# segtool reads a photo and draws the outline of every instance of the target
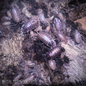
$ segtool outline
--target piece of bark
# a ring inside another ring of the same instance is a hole
[[[82,17],[84,18],[79,19],[73,22],[76,22],[74,23],[78,22],[82,24],[83,31],[84,29],[86,32],[86,17]]]

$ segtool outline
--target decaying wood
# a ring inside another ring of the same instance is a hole
[[[62,47],[66,48],[65,49],[66,55],[69,59],[70,60],[69,64],[66,65],[66,67],[69,77],[69,81],[73,83],[75,83],[75,80],[79,82],[79,81],[84,80],[86,80],[86,50],[83,49],[74,45],[70,44],[62,44]]]
[[[85,43],[81,44],[76,44],[75,42],[75,45],[71,44],[65,44],[62,42],[60,42],[53,32],[55,32],[52,30],[57,30],[54,28],[53,21],[55,17],[61,19],[62,25],[63,30],[61,31],[69,37],[70,37],[71,28],[79,30],[79,31],[81,35],[84,34],[80,32],[81,28],[79,25],[78,27],[78,23],[74,24],[73,21],[69,21],[67,24],[66,20],[70,20],[68,18],[68,3],[74,0],[42,0],[44,1],[36,0],[13,0],[12,3],[13,4],[14,3],[19,6],[20,9],[22,13],[21,15],[22,17],[22,22],[20,22],[17,24],[11,20],[11,25],[7,26],[2,26],[2,21],[0,21],[1,25],[0,23],[0,78],[4,80],[14,80],[13,86],[20,86],[24,84],[36,84],[37,86],[40,85],[48,85],[48,86],[53,84],[57,85],[62,84],[66,84],[70,82],[74,83],[78,82],[82,80],[86,81],[86,50],[84,47]],[[55,60],[54,64],[55,68],[53,69],[51,66],[49,67],[48,59],[46,59],[46,55],[49,51],[52,48],[50,48],[44,43],[40,40],[38,40],[36,31],[41,33],[43,30],[44,34],[46,32],[51,35],[53,39],[56,43],[55,45],[59,45],[59,42],[63,44],[60,45],[65,49],[64,53],[62,50],[63,55],[61,59],[59,54],[52,60]],[[30,19],[37,19],[38,23],[39,21],[39,26],[29,33],[25,34],[24,37],[21,34],[21,28],[23,24],[24,23]],[[43,11],[44,21],[48,22],[47,23],[47,24],[41,21],[40,20],[38,13],[39,9],[42,9]],[[12,2],[9,0],[7,0],[4,4],[5,6],[2,8],[7,8],[1,12],[5,15],[2,16],[6,16],[6,14],[11,4],[8,3],[9,4],[6,6],[7,3],[5,3],[8,1]],[[66,55],[69,59],[69,63],[65,62],[64,59],[64,58]],[[86,11],[82,12],[81,16],[76,16],[77,18],[81,17],[86,14],[85,12]],[[83,6],[80,8],[84,9],[85,5],[81,5]],[[66,28],[68,28],[68,35],[66,32]],[[16,81],[20,81],[21,82],[16,82]],[[66,37],[65,36],[65,39],[66,41]],[[0,15],[1,17],[2,15],[2,14]],[[82,26],[83,29],[83,24]],[[85,40],[84,43],[86,40],[86,38]],[[81,47],[78,46],[80,45]],[[48,27],[47,25],[48,23]]]

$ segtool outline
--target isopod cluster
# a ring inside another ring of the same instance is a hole
[[[42,44],[46,47],[48,47],[48,52],[45,53],[44,57],[47,61],[44,62],[49,65],[47,66],[49,67],[51,71],[56,71],[57,69],[57,64],[56,59],[60,58],[60,59],[64,60],[63,59],[65,55],[64,51],[61,49],[63,49],[61,45],[61,43],[69,44],[70,43],[77,45],[78,45],[83,42],[82,41],[81,35],[77,29],[78,28],[76,28],[72,30],[72,27],[71,29],[67,31],[65,27],[66,21],[62,13],[56,14],[58,15],[53,14],[50,18],[50,15],[49,18],[46,18],[44,14],[43,15],[43,10],[39,8],[40,9],[37,9],[38,14],[38,18],[29,18],[26,20],[24,22],[20,28],[20,33],[23,38],[27,36],[28,34],[29,36],[31,32],[33,35],[35,32],[36,36],[34,35],[33,36],[33,40],[35,36],[36,38],[36,40],[40,40]],[[27,75],[25,74],[23,75],[26,75],[22,82],[20,84],[19,82],[20,86],[22,83],[25,84],[32,83],[32,82],[37,80],[39,79],[39,83],[43,83],[44,85],[44,82],[47,86],[47,80],[45,78],[44,74],[41,70],[40,65],[39,65],[35,62],[31,60],[27,60],[29,61],[24,61],[25,63],[25,68]],[[23,22],[22,17],[22,13],[19,8],[16,4],[12,4],[9,11],[7,11],[7,16],[2,17],[2,25],[6,26],[11,25],[11,21],[12,21],[18,24],[21,22]],[[22,74],[20,74],[14,78],[14,82],[15,81],[19,80],[22,76]],[[40,27],[42,30],[38,31],[36,29],[40,26],[42,25],[40,24],[44,25],[45,29],[43,29]],[[29,71],[32,73],[28,73],[28,68],[35,68],[35,69],[36,71],[35,71],[34,71],[31,69],[32,71]],[[38,69],[39,67],[39,70],[37,70],[36,69],[36,65]],[[39,74],[37,74],[36,70],[37,71],[38,71]],[[72,33],[73,37],[71,37],[71,35]],[[16,83],[14,84],[18,84],[19,83]],[[38,76],[39,78],[37,78]],[[13,85],[15,86],[17,85]]]
[[[64,51],[62,51],[61,43],[63,43],[70,44],[68,43],[76,44],[76,45],[81,43],[82,39],[81,41],[81,36],[79,32],[77,32],[79,31],[75,29],[74,32],[74,37],[72,38],[67,34],[71,34],[72,31],[71,29],[71,32],[69,32],[65,31],[65,28],[63,27],[64,25],[62,21],[59,17],[55,17],[52,21],[52,26],[54,27],[50,28],[51,31],[51,28],[54,35],[54,37],[56,37],[56,40],[55,39],[54,39],[52,35],[51,36],[49,32],[46,32],[46,30],[44,30],[40,32],[36,32],[37,34],[37,39],[38,39],[43,43],[44,43],[45,46],[49,47],[49,51],[47,52],[46,53],[45,57],[43,58],[46,58],[48,62],[49,67],[52,71],[56,71],[57,69],[57,64],[55,60],[57,60],[55,59],[60,57],[63,61],[65,59],[62,59],[66,56],[65,55]],[[38,24],[38,22],[42,22],[45,26],[46,22],[46,21],[44,17],[42,16],[45,16],[41,13],[40,15],[42,19],[42,21],[40,18],[40,21],[36,20],[35,21],[34,19],[35,23],[32,23],[33,20],[31,20],[27,23],[24,24],[21,30],[22,30],[23,34],[24,33],[30,34],[28,33],[32,30],[34,33],[36,28],[37,28]],[[57,39],[58,41],[58,43],[56,43],[56,42]],[[64,62],[68,63],[67,61]],[[26,27],[28,28],[25,28]]]
[[[19,23],[21,20],[21,13],[19,8],[16,4],[12,4],[10,7],[10,10],[7,11],[7,16],[2,17],[1,21],[2,20],[3,21],[2,25],[11,25],[11,21],[12,19],[15,23]]]

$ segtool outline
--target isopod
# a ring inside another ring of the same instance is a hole
[[[4,18],[3,16],[1,20],[4,21],[10,21],[12,19],[6,16],[4,16]]]
[[[16,23],[17,21],[17,23],[21,21],[21,15],[19,7],[16,5],[11,5],[11,12],[12,18]]]
[[[54,32],[57,37],[62,41],[65,41],[66,38],[64,34],[58,31],[59,32]]]
[[[44,72],[41,72],[40,74],[40,78],[44,81],[46,81],[46,76],[45,78]]]
[[[40,20],[43,24],[46,24],[47,23],[44,15],[41,9],[39,9],[38,13]]]
[[[47,46],[52,47],[56,46],[56,42],[54,40],[51,36],[52,35],[47,34],[49,33],[40,32],[39,34],[38,32],[38,37],[41,41],[47,45]]]
[[[34,74],[29,75],[25,80],[23,80],[24,85],[25,84],[28,84],[34,81],[36,77],[36,75]]]
[[[62,52],[60,56],[62,59],[64,58],[65,54],[65,52]]]
[[[50,26],[47,26],[45,30],[45,32],[49,32],[50,30]]]
[[[7,11],[7,14],[10,19],[12,18],[11,12],[9,11]]]
[[[61,50],[61,46],[56,46],[54,47],[46,54],[46,58],[50,58],[51,59],[56,57],[60,54]]]
[[[55,60],[49,60],[49,67],[53,70],[57,69],[56,68],[56,64]]]
[[[20,74],[16,76],[13,81],[16,81],[20,79],[22,75]]]
[[[58,15],[61,21],[64,22],[65,22],[65,19],[62,13],[59,13]]]
[[[29,61],[26,62],[26,65],[30,67],[34,67],[35,65],[35,63],[29,60]]]
[[[74,35],[76,43],[81,43],[81,39],[82,41],[80,33],[79,34],[78,30],[75,30]]]
[[[60,20],[61,19],[55,18],[54,21],[55,29],[56,27],[57,31],[61,31],[62,29],[62,24]]]
[[[27,33],[32,30],[38,26],[38,21],[34,19],[33,21],[33,19],[28,21],[22,26],[21,31],[21,33]]]
[[[2,25],[7,26],[5,25],[10,25],[12,23],[8,21],[7,22],[3,22]]]

